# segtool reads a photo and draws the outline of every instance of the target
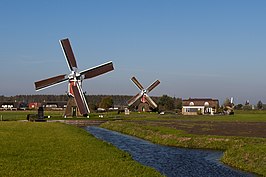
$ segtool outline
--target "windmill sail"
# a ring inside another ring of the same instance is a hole
[[[78,83],[77,81],[76,84],[72,85],[72,88],[74,96],[76,102],[78,107],[81,114],[86,115],[89,113],[90,113],[85,97],[81,88],[79,84]]]
[[[92,78],[103,74],[108,72],[114,70],[113,63],[111,62],[107,62],[107,63],[91,68],[84,71],[80,72],[81,75],[84,75],[84,79]]]
[[[143,90],[144,88],[140,83],[135,77],[132,77],[131,79],[140,90]]]
[[[75,59],[73,51],[71,47],[69,39],[62,39],[64,40],[60,40],[60,43],[64,54],[68,64],[70,70],[73,71],[75,67],[76,68],[77,68],[77,64]]]
[[[146,89],[148,93],[151,91],[161,83],[159,82],[161,81],[157,80]]]
[[[157,108],[157,105],[147,94],[145,98],[146,98],[146,100],[153,109]]]
[[[139,93],[133,97],[129,100],[128,101],[128,105],[130,106],[136,102],[136,101],[142,97],[142,93],[141,92]]]
[[[60,75],[58,76],[52,77],[50,78],[35,82],[35,88],[37,91],[54,85],[59,84],[68,80],[68,79],[67,75]]]

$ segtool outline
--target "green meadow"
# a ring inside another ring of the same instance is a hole
[[[117,149],[109,144],[103,142],[95,138],[82,129],[73,126],[57,123],[20,122],[17,120],[26,120],[27,114],[37,114],[33,111],[0,111],[0,135],[1,139],[0,144],[1,149],[0,154],[0,176],[88,176],[161,176],[156,171],[148,167],[143,166],[131,159],[130,155]],[[105,118],[99,118],[99,114],[90,114],[90,120],[108,120],[102,127],[128,134],[135,136],[160,144],[179,147],[224,150],[224,155],[221,160],[224,163],[236,168],[261,175],[266,177],[266,138],[235,136],[205,135],[191,134],[181,129],[168,127],[164,123],[175,121],[185,121],[184,125],[190,128],[195,124],[208,124],[208,122],[218,122],[235,123],[240,122],[244,123],[261,122],[266,122],[266,111],[236,111],[235,115],[229,116],[220,115],[212,116],[185,116],[173,114],[160,115],[155,113],[131,113],[130,115],[118,114],[115,112],[101,113]],[[63,112],[53,111],[46,111],[44,115],[50,115],[52,120],[62,119]],[[66,118],[69,120],[74,119],[81,120],[88,119],[80,117],[78,118]],[[158,122],[162,122],[162,124],[158,126]]]
[[[12,121],[2,121],[0,124],[0,135],[1,139],[0,144],[0,176],[83,176],[139,176],[162,176],[153,169],[143,166],[132,159],[129,154],[121,151],[114,147],[95,138],[84,130],[83,129],[68,125],[59,123],[18,122]]]

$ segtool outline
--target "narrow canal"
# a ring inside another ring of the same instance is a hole
[[[219,160],[224,152],[217,151],[203,150],[198,150],[181,148],[171,147],[154,144],[150,142],[141,139],[105,129],[93,126],[89,126],[84,128],[86,130],[97,138],[112,144],[118,148],[131,154],[132,158],[137,161],[144,165],[152,167],[164,175],[171,177],[211,177],[245,177],[254,176],[254,175],[239,171],[222,164]]]

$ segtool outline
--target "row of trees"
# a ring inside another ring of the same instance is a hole
[[[91,110],[96,110],[100,107],[105,109],[116,106],[127,106],[127,101],[133,96],[123,95],[86,95],[86,98],[89,106]],[[42,103],[43,102],[67,102],[68,98],[66,95],[18,95],[16,96],[7,97],[5,96],[0,96],[0,102],[21,102],[25,103],[36,102]],[[172,111],[181,110],[182,108],[182,99],[180,98],[171,97],[166,95],[164,95],[160,97],[152,97],[152,98],[158,105],[158,111]]]
[[[23,102],[27,103],[34,102],[41,102],[39,103],[46,102],[65,102],[68,100],[68,96],[66,95],[18,95],[14,96],[9,96],[11,97],[4,96],[0,96],[0,102]],[[131,98],[131,96],[123,95],[86,95],[86,98],[89,104],[98,104],[101,102],[102,98],[111,97],[113,100],[115,105],[122,105],[126,104],[126,101]]]
[[[126,106],[128,100],[133,96],[125,95],[86,95],[86,98],[90,108],[95,111],[98,107],[105,108],[109,108],[115,106]],[[69,98],[65,95],[19,95],[15,96],[12,96],[8,97],[4,96],[0,96],[0,102],[8,102],[6,101],[15,102],[21,102],[26,103],[35,102],[39,102],[41,103],[47,101],[45,102],[53,101],[57,102],[62,101],[66,102]],[[180,98],[171,97],[166,95],[164,95],[160,97],[152,97],[152,98],[158,105],[158,111],[178,111],[182,109],[182,99]],[[247,100],[244,104],[240,104],[234,105],[234,109],[241,110],[250,110],[254,108],[259,110],[264,109],[264,104],[260,101],[259,100],[256,106],[251,106]],[[227,98],[224,102],[222,106],[223,107],[225,107],[231,104],[229,99]]]
[[[133,96],[123,95],[90,95],[86,97],[88,98],[87,99],[90,109],[95,110],[99,107],[102,108],[106,109],[115,106],[127,106],[127,101]],[[160,97],[152,97],[152,98],[158,105],[158,107],[156,111],[174,111],[181,110],[182,108],[182,99],[180,98],[171,97],[166,95],[164,95]]]
[[[182,99],[180,98],[173,98],[169,96],[165,95],[161,96],[163,97],[152,97],[153,100],[157,102],[158,106],[157,110],[155,111],[174,111],[181,110],[182,108]],[[102,97],[100,102],[97,104],[90,103],[89,105],[90,109],[95,110],[99,107],[102,108],[107,109],[114,106],[115,101],[114,101],[112,96],[105,96],[107,97]],[[119,106],[122,106],[127,104],[123,104]]]

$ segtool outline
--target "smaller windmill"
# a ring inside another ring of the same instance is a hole
[[[230,102],[226,107],[228,116],[229,115],[233,115],[234,113],[234,108],[233,97],[230,98]]]
[[[157,108],[157,104],[148,96],[149,91],[150,92],[161,83],[160,82],[159,80],[154,81],[147,89],[144,89],[144,88],[140,83],[135,77],[132,77],[131,79],[136,86],[140,89],[140,92],[129,100],[128,102],[128,106],[129,106],[133,105],[136,101],[140,99],[140,104],[138,106],[139,113],[140,112],[150,111],[149,107],[153,108],[153,109]]]

